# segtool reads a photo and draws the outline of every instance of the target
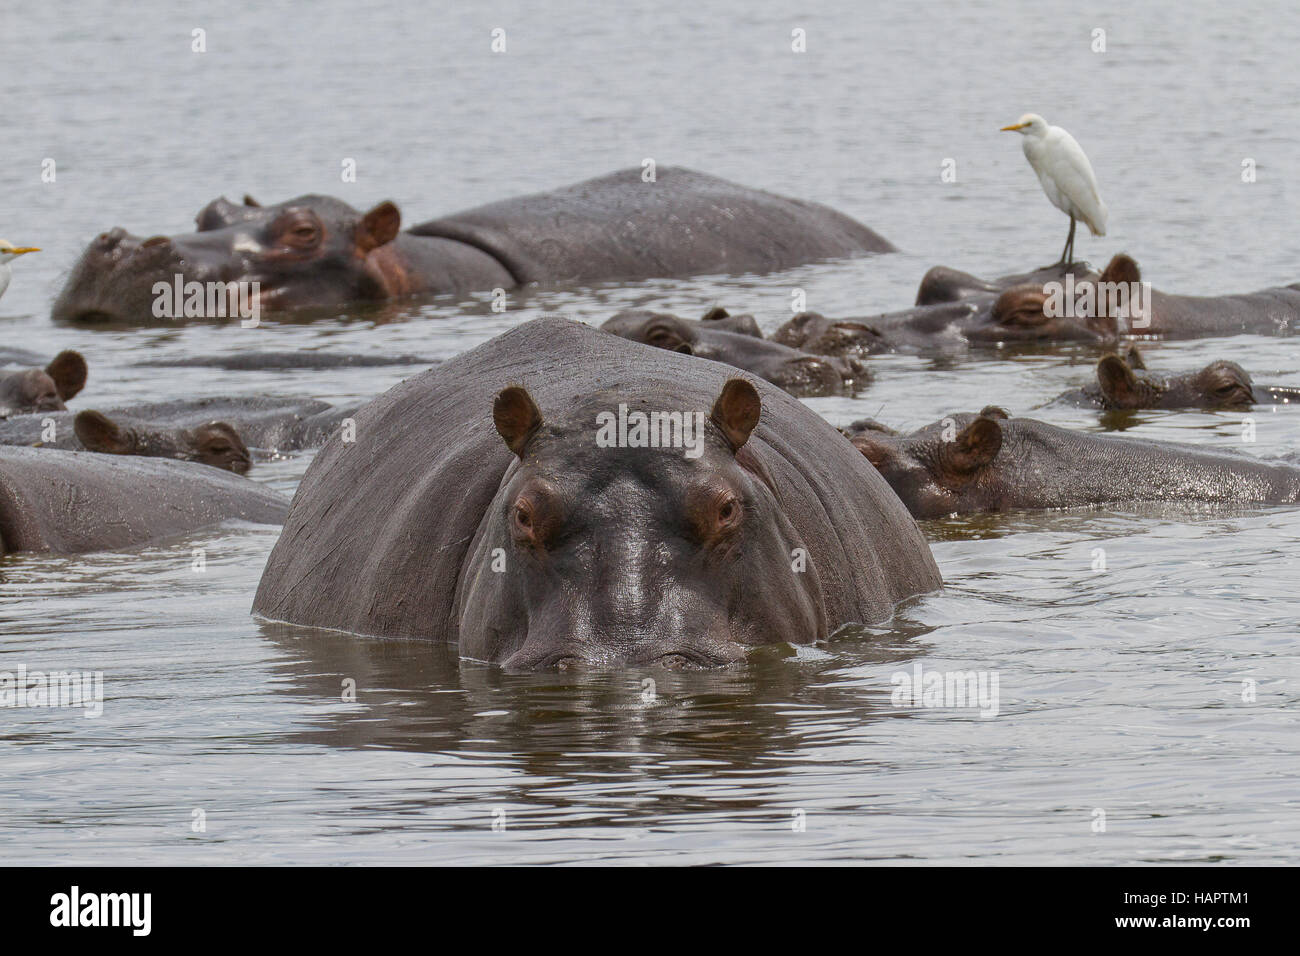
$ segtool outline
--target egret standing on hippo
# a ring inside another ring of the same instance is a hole
[[[1039,114],[1026,113],[1014,124],[1004,127],[1001,131],[1018,131],[1024,138],[1022,144],[1024,153],[1051,203],[1070,217],[1069,233],[1059,264],[1068,266],[1073,260],[1076,220],[1083,220],[1095,236],[1104,236],[1108,212],[1099,194],[1095,176],[1088,158],[1074,138],[1063,128],[1049,125]]]

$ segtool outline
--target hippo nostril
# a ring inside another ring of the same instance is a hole
[[[141,248],[148,248],[161,245],[167,245],[171,243],[169,237],[161,235],[156,235],[146,240],[141,244]]]

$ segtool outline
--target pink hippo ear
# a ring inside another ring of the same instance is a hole
[[[357,247],[364,255],[396,239],[401,225],[400,211],[397,206],[390,201],[384,201],[368,211],[357,225],[354,236]]]
[[[64,350],[57,355],[46,368],[46,373],[54,382],[61,400],[66,401],[71,399],[83,389],[88,376],[87,362],[79,352],[71,350]]]
[[[747,441],[752,431],[758,423],[761,415],[761,400],[753,384],[745,379],[733,378],[726,382],[711,411],[711,419],[722,431],[734,452],[738,451]]]
[[[512,452],[522,458],[524,450],[529,440],[542,425],[541,413],[528,391],[521,386],[511,386],[502,390],[496,397],[493,404],[493,418],[496,429]]]

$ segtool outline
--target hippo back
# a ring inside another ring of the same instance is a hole
[[[205,465],[154,458],[123,457],[43,448],[0,447],[0,550],[75,553],[129,547],[188,532],[233,518],[262,523],[279,523],[285,514],[286,499],[253,481]]]
[[[412,234],[447,238],[470,244],[494,256],[520,282],[577,282],[777,271],[816,260],[895,251],[890,243],[860,223],[825,206],[752,189],[686,168],[659,168],[654,182],[643,182],[641,168],[623,170],[557,190],[499,201],[412,227]]]
[[[507,385],[524,385],[543,412],[561,413],[583,396],[602,389],[660,404],[708,410],[735,368],[642,345],[581,324],[547,317],[529,322],[391,389],[356,413],[355,442],[334,436],[308,468],[260,584],[253,611],[269,619],[379,636],[457,640],[457,586],[470,545],[514,458],[494,428],[492,400]],[[829,623],[872,622],[888,618],[898,600],[939,586],[938,571],[916,524],[874,468],[832,427],[800,402],[765,382],[755,381],[764,409],[746,447],[772,479],[780,505],[807,547],[820,579]]]

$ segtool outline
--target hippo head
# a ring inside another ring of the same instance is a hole
[[[718,327],[717,320],[690,321],[669,314],[640,310],[629,310],[616,314],[603,324],[601,329],[647,345],[729,364],[757,375],[793,394],[809,397],[842,394],[867,378],[867,365],[857,358],[812,355],[776,342]]]
[[[1101,343],[1113,341],[1119,333],[1120,301],[1113,291],[1123,284],[1126,291],[1141,281],[1137,263],[1127,255],[1117,254],[1100,275],[1090,271],[1067,282],[1052,274],[1043,282],[1019,283],[1001,292],[988,310],[984,321],[974,325],[965,332],[970,341],[986,343],[1079,342]],[[1067,302],[1066,295],[1072,291],[1074,297]]]
[[[976,415],[954,415],[907,435],[900,435],[873,422],[857,422],[844,431],[852,443],[877,469],[916,518],[936,518],[959,512],[994,510],[1001,497],[1002,479],[992,466],[1002,446],[1003,434],[1000,422],[1009,418],[1004,410],[990,405]]]
[[[670,314],[638,309],[619,311],[601,326],[604,330],[628,339],[669,351],[685,354],[695,354],[700,344],[700,331],[697,324]]]
[[[1236,363],[1222,360],[1216,361],[1197,371],[1181,375],[1161,376],[1133,366],[1119,355],[1109,354],[1099,360],[1096,372],[1103,406],[1111,409],[1175,408],[1247,408],[1255,404],[1256,396],[1250,375]]]
[[[826,634],[820,584],[814,570],[790,574],[790,554],[803,545],[779,505],[770,477],[744,447],[762,412],[758,392],[748,380],[727,380],[711,410],[652,410],[647,403],[603,391],[585,396],[547,418],[524,387],[507,387],[496,396],[492,414],[498,433],[517,458],[505,474],[477,536],[477,554],[500,556],[499,574],[486,569],[492,558],[475,562],[482,570],[470,577],[461,596],[461,656],[499,662],[512,669],[655,664],[675,669],[726,665],[742,658],[749,646],[772,642],[811,643]],[[684,447],[630,447],[634,441],[613,441],[616,429],[633,425],[638,413],[679,417]]]
[[[162,429],[142,425],[128,426],[114,421],[98,411],[84,410],[74,417],[74,431],[86,450],[100,453],[173,458],[197,462],[244,475],[251,469],[252,460],[247,448],[236,430],[227,423],[218,421],[207,423],[191,429]]]
[[[256,298],[260,310],[282,310],[383,298],[387,293],[381,260],[400,230],[400,212],[392,202],[382,202],[364,214],[335,198],[309,194],[277,205],[263,207],[247,196],[240,207],[222,198],[207,205],[197,216],[195,233],[139,239],[119,227],[98,236],[83,253],[51,310],[55,321],[86,322],[140,321],[176,313],[159,312],[157,283],[175,286],[178,275],[183,283],[239,283],[245,302]]]
[[[821,355],[840,356],[863,356],[884,350],[887,346],[884,337],[876,328],[855,320],[831,320],[816,312],[802,312],[795,315],[773,334],[772,340],[781,344]]]
[[[66,350],[57,355],[45,369],[31,369],[10,373],[0,373],[0,413],[9,414],[65,410],[65,403],[81,391],[87,379],[87,365],[83,356],[76,351]]]

